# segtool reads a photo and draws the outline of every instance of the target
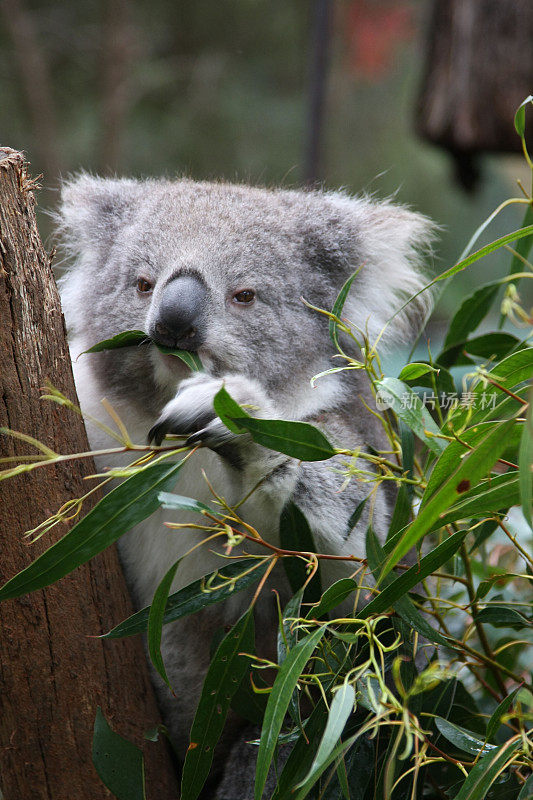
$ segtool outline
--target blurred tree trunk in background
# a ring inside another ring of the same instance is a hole
[[[141,745],[144,731],[160,722],[141,643],[137,638],[111,643],[95,638],[132,612],[115,549],[111,548],[55,585],[21,598],[0,603],[0,795],[6,800],[101,800],[112,797],[99,779],[91,761],[91,741],[97,706],[101,706],[112,727]],[[29,434],[57,452],[80,452],[89,450],[83,422],[77,414],[40,398],[40,389],[48,380],[77,404],[59,299],[47,255],[40,241],[35,222],[33,192],[35,185],[28,176],[21,154],[6,147],[0,153],[0,425]],[[95,470],[90,459],[40,469],[2,482],[0,513],[1,583],[23,569],[59,537],[48,534],[29,547],[21,535],[58,510],[67,500],[84,495],[90,486],[84,479]],[[165,747],[145,743],[150,800],[166,800],[178,796]],[[25,443],[2,434],[2,453],[11,456],[36,451]],[[84,505],[85,514],[97,499],[93,495]]]
[[[312,185],[323,178],[324,121],[326,108],[327,80],[331,43],[332,21],[332,0],[314,0],[309,50],[309,70],[308,107],[303,175],[304,183]]]
[[[468,163],[472,156],[481,151],[515,152],[521,150],[520,140],[514,129],[513,119],[517,106],[533,91],[533,0],[437,0],[433,5],[426,59],[426,68],[417,110],[417,129],[423,137],[451,152],[465,168],[464,180],[468,182]]]
[[[36,133],[35,146],[43,171],[55,182],[60,175],[60,160],[58,148],[58,134],[52,88],[46,56],[40,44],[39,37],[31,11],[25,7],[23,0],[0,0],[0,9],[5,26],[13,43],[15,56],[33,129]]]
[[[102,34],[102,101],[101,105],[102,117],[102,143],[99,149],[102,170],[120,171],[123,154],[128,112],[131,104],[132,88],[132,74],[138,54],[135,49],[137,43],[132,18],[132,7],[128,0],[107,0],[105,7],[105,15]]]

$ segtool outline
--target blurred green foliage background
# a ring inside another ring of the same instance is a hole
[[[185,174],[195,178],[218,178],[264,184],[301,185],[307,140],[313,0],[138,0],[0,0],[0,143],[25,151],[35,173],[44,173],[40,207],[54,206],[59,175],[79,169],[142,176]],[[319,178],[327,188],[345,187],[349,192],[369,191],[379,196],[391,195],[432,217],[442,228],[435,250],[434,270],[439,272],[453,264],[478,224],[513,190],[513,178],[523,173],[520,156],[486,157],[482,160],[482,179],[475,194],[467,195],[457,184],[448,154],[418,139],[414,131],[414,107],[422,78],[429,0],[335,0]],[[491,261],[485,260],[450,285],[437,313],[444,318],[455,310],[459,297],[476,283],[488,281],[510,258],[503,250]],[[520,216],[511,210],[489,230],[490,239],[519,226]],[[47,235],[51,224],[41,216],[42,230]]]

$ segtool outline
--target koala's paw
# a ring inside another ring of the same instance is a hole
[[[243,440],[243,436],[238,436],[229,431],[216,415],[214,410],[213,401],[216,394],[223,385],[234,399],[239,403],[257,408],[260,414],[272,415],[271,405],[261,387],[255,381],[234,375],[219,379],[200,373],[182,382],[176,396],[163,409],[160,417],[148,434],[148,439],[159,446],[168,433],[187,436],[187,444],[199,442],[212,449],[220,452]]]

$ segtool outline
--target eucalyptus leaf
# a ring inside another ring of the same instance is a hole
[[[159,501],[162,507],[166,509],[172,510],[193,511],[201,514],[208,513],[212,515],[220,515],[220,512],[214,510],[205,504],[192,498],[187,497],[167,492],[160,492],[158,496]]]
[[[287,603],[283,612],[281,622],[281,629],[278,633],[277,642],[277,649],[278,665],[282,664],[286,657],[288,652],[295,646],[298,640],[298,633],[294,625],[295,619],[299,619],[303,593],[303,587],[301,587]]]
[[[304,552],[316,552],[311,530],[305,515],[295,503],[289,500],[283,508],[280,517],[279,531],[280,545],[283,549]],[[297,592],[303,585],[308,577],[307,562],[296,556],[292,558],[283,558],[283,565],[293,592]],[[305,602],[317,602],[321,595],[320,566],[306,588],[305,597]]]
[[[170,588],[181,560],[179,558],[170,568],[165,575],[155,591],[152,603],[149,611],[147,641],[148,649],[151,661],[156,670],[168,687],[172,689],[165,668],[161,651],[161,647],[162,629],[164,621],[164,616]]]
[[[300,734],[280,774],[272,800],[292,800],[294,786],[308,773],[316,751],[316,744],[320,739],[327,723],[328,710],[322,697],[319,697],[309,718],[304,722],[303,729],[305,733]]]
[[[145,789],[144,762],[142,751],[132,743],[112,730],[98,706],[94,727],[92,747],[92,760],[95,768],[104,785],[109,789],[118,800],[146,800]]]
[[[152,340],[149,335],[142,331],[138,330],[131,330],[129,331],[124,331],[108,339],[103,340],[97,343],[82,353],[93,353],[142,344],[154,344],[162,353],[175,356],[181,359],[193,371],[203,371],[203,366],[197,353],[181,349],[162,346]]]
[[[428,373],[438,373],[438,369],[427,363],[414,362],[406,365],[401,371],[397,380],[406,381],[412,381]]]
[[[342,733],[355,704],[355,692],[352,685],[348,683],[343,683],[340,688],[336,690],[329,711],[327,723],[309,772],[295,788],[299,788],[312,780],[315,773],[319,773],[335,747]]]
[[[203,366],[199,355],[195,352],[177,348],[166,347],[154,342],[154,343],[158,350],[164,354],[173,356],[178,358],[182,361],[194,372],[199,372],[203,371]]]
[[[412,513],[413,484],[402,482],[399,488],[394,509],[390,523],[387,538],[388,540],[408,523]],[[412,430],[400,419],[399,424],[399,430],[401,442],[402,456],[402,468],[408,479],[413,479],[414,453],[414,438]]]
[[[254,796],[255,800],[261,800],[268,773],[284,718],[295,687],[305,666],[325,632],[327,626],[321,626],[312,633],[302,638],[294,648],[290,650],[278,673],[271,692],[266,710],[262,729],[257,762]]]
[[[514,608],[503,606],[488,606],[479,612],[476,616],[477,621],[497,627],[504,627],[523,628],[532,626],[533,622],[528,619]]]
[[[503,422],[489,431],[477,444],[475,449],[467,453],[457,467],[443,482],[407,529],[389,556],[380,576],[380,581],[393,567],[430,529],[440,516],[452,506],[461,496],[465,492],[476,485],[482,477],[488,473],[505,447],[512,427],[516,424],[514,419]]]
[[[495,745],[488,744],[479,738],[477,734],[438,716],[435,719],[436,726],[441,734],[453,744],[460,749],[476,756],[481,752],[496,749]]]
[[[326,589],[319,602],[310,609],[307,615],[307,619],[321,619],[330,611],[338,606],[352,594],[356,592],[358,585],[354,579],[350,578],[341,578]]]
[[[472,518],[481,518],[496,512],[503,512],[512,506],[518,503],[520,498],[518,473],[513,471],[501,475],[493,476],[489,479],[480,483],[470,491],[466,492],[457,503],[453,504],[449,511],[440,516],[429,530],[435,530],[451,523]],[[487,528],[483,532],[487,531],[487,537],[492,532],[493,524],[491,530]],[[478,539],[477,546],[481,543],[481,539]],[[481,529],[477,529],[478,533],[482,533]]]
[[[263,446],[302,461],[320,461],[329,459],[336,455],[336,451],[322,432],[311,424],[303,422],[286,420],[271,420],[248,417],[244,418],[232,418],[232,421],[248,431],[255,442]]]
[[[200,699],[190,733],[190,742],[183,767],[181,787],[181,800],[196,800],[202,789],[211,767],[215,747],[223,730],[231,699],[237,690],[250,664],[250,657],[242,653],[252,653],[254,648],[254,631],[253,608],[244,614],[225,637],[219,646],[212,660],[205,678]]]
[[[525,110],[527,105],[533,102],[533,95],[529,95],[526,99],[522,101],[515,114],[514,121],[515,130],[522,139],[525,134]]]
[[[500,747],[493,750],[480,758],[470,772],[454,800],[485,800],[488,791],[499,775],[502,769],[521,745],[521,741],[515,739],[507,742]]]
[[[490,359],[495,360],[503,358],[520,345],[520,340],[511,334],[500,331],[481,335],[471,339],[457,342],[439,354],[439,363],[445,367],[454,367],[467,365],[475,363],[472,356],[484,359],[486,361]]]
[[[350,289],[354,280],[361,268],[359,268],[348,278],[342,287],[335,301],[332,311],[334,317],[340,318],[345,303]],[[330,318],[329,323],[329,334],[334,344],[338,347],[338,338],[337,334],[338,324],[335,319]]]
[[[167,601],[163,621],[164,625],[196,612],[208,606],[218,603],[258,582],[265,572],[267,567],[267,561],[257,567],[257,559],[251,558],[246,558],[231,563],[214,572],[192,583],[170,596]],[[149,605],[135,613],[105,634],[100,638],[122,638],[144,632],[147,628],[150,609]],[[217,588],[207,588],[213,582]]]
[[[445,646],[449,643],[439,632],[434,629],[418,611],[407,594],[411,588],[437,569],[455,553],[460,546],[467,532],[462,531],[455,534],[426,556],[420,563],[415,565],[395,579],[388,575],[384,578],[382,591],[365,606],[357,612],[358,618],[363,619],[382,613],[392,606],[406,623],[429,640]],[[366,552],[369,565],[376,578],[379,574],[386,559],[386,553],[381,547],[370,526],[367,532]]]
[[[234,433],[241,434],[246,431],[237,423],[237,419],[250,417],[245,410],[232,398],[223,386],[215,395],[213,403],[215,412],[227,428]]]
[[[511,706],[517,694],[520,690],[519,686],[500,702],[491,716],[487,725],[486,737],[487,741],[493,739],[499,728],[503,717],[507,712]]]
[[[147,334],[139,330],[128,330],[120,333],[108,339],[103,340],[97,343],[82,353],[95,353],[119,348],[147,343],[151,341]]]
[[[519,475],[520,495],[522,510],[525,518],[531,528],[533,528],[532,510],[533,500],[532,474],[533,466],[533,390],[532,387],[529,397],[529,406],[527,411],[526,420],[523,428],[519,451]]]
[[[49,548],[31,564],[8,581],[0,590],[0,600],[16,597],[52,584],[86,562],[112,544],[121,536],[156,510],[160,504],[158,497],[161,491],[172,488],[176,481],[183,462],[172,464],[166,463],[153,464],[134,474],[104,496],[89,513],[58,541]]]
[[[423,405],[419,397],[403,382],[395,378],[388,377],[376,383],[381,401],[388,404],[398,416],[436,455],[440,455],[446,447],[446,442],[440,436],[440,431],[427,410]]]
[[[470,333],[474,331],[489,312],[492,304],[501,286],[501,281],[495,281],[477,288],[474,292],[463,300],[450,323],[443,347],[444,351],[456,344],[467,340]],[[441,355],[438,355],[437,361],[444,363]]]

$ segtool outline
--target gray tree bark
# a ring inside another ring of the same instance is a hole
[[[111,548],[55,585],[16,600],[0,603],[0,787],[5,800],[102,800],[111,796],[97,775],[91,760],[91,738],[97,706],[101,706],[113,729],[142,745],[143,731],[160,723],[141,643],[137,638],[107,643],[96,637],[133,612],[115,550]],[[31,435],[58,452],[79,452],[89,450],[83,421],[76,414],[40,398],[40,390],[47,380],[77,404],[60,303],[47,255],[38,236],[34,211],[34,185],[29,177],[21,154],[6,147],[0,150],[0,425]],[[95,467],[86,460],[44,468],[0,482],[0,578],[2,583],[25,567],[65,531],[65,526],[28,547],[21,535],[55,512],[66,500],[86,493],[88,485],[84,479]],[[165,747],[144,742],[149,796],[155,800],[178,797],[172,768]],[[0,437],[3,456],[32,452],[28,445],[5,435]]]

